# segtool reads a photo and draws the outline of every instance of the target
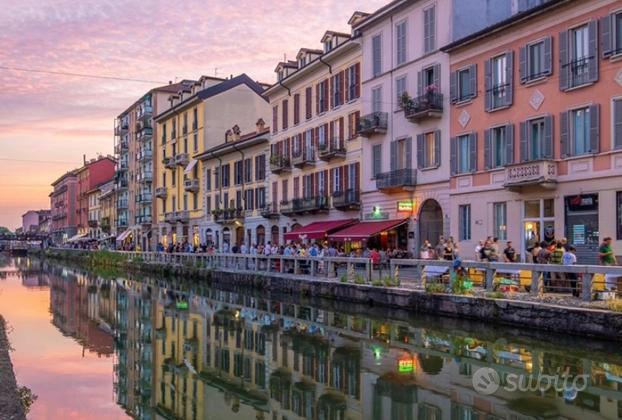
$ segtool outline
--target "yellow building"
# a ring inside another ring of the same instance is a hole
[[[225,133],[225,141],[196,156],[205,168],[205,206],[207,221],[205,232],[205,240],[207,244],[213,244],[220,249],[228,250],[235,245],[239,247],[243,244],[248,246],[266,243],[266,219],[261,215],[266,215],[266,200],[267,178],[266,174],[269,151],[270,133],[262,118],[256,123],[256,130],[247,134],[241,134],[237,125]]]
[[[194,157],[222,142],[226,131],[237,124],[241,131],[248,132],[254,129],[255,122],[260,118],[266,118],[269,113],[269,106],[262,96],[263,86],[249,78],[246,74],[224,80],[203,76],[194,85],[186,87],[169,98],[171,105],[170,109],[160,114],[155,118],[161,137],[156,142],[155,164],[157,165],[156,194],[159,202],[157,206],[158,228],[157,234],[160,242],[164,244],[188,241],[195,245],[205,241],[207,218],[204,199],[205,172],[209,169]]]
[[[99,225],[101,229],[102,237],[106,238],[108,237],[115,236],[116,232],[116,197],[115,182],[114,180],[101,186],[100,189],[99,201],[100,213]]]
[[[357,39],[346,33],[327,31],[321,39],[323,50],[300,48],[295,61],[280,62],[276,68],[277,82],[263,93],[269,100],[272,110],[272,132],[270,166],[270,204],[281,215],[271,222],[270,230],[278,235],[277,242],[282,243],[287,240],[312,239],[322,239],[326,235],[321,224],[314,223],[314,228],[305,234],[299,229],[312,223],[330,221],[333,227],[341,221],[344,225],[353,219],[359,218],[361,177],[360,170],[362,141],[358,129],[361,108],[361,47]],[[349,22],[353,25],[366,15],[357,12]]]

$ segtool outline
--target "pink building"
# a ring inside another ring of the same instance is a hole
[[[84,166],[75,171],[77,179],[77,189],[76,196],[77,202],[76,209],[78,234],[88,234],[89,230],[88,220],[89,210],[88,193],[96,187],[113,179],[115,172],[115,167],[116,163],[115,159],[109,156],[100,156],[96,159],[92,159],[84,164]]]
[[[51,223],[50,232],[52,239],[55,243],[62,243],[77,233],[77,218],[76,211],[77,201],[76,197],[77,177],[74,170],[66,173],[52,183],[53,191],[50,195],[51,217],[52,221]]]
[[[24,233],[37,233],[41,231],[40,227],[50,216],[50,210],[30,210],[22,215],[22,228]]]
[[[523,257],[535,241],[566,237],[578,250],[580,262],[592,263],[596,261],[598,243],[606,236],[613,237],[618,254],[622,252],[622,39],[622,3],[618,0],[591,0],[577,1],[552,1],[457,41],[442,49],[450,54],[451,74],[451,234],[459,240],[463,257],[472,259],[477,241],[488,236],[497,236],[504,245],[510,239]]]

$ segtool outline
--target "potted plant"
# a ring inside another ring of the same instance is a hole
[[[401,105],[403,109],[407,109],[413,106],[413,100],[408,93],[409,92],[405,92],[401,95],[400,102],[401,100]]]

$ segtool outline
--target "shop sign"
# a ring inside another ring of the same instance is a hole
[[[397,204],[397,211],[400,212],[412,212],[414,209],[414,202],[410,200],[408,201],[398,201]]]
[[[389,213],[387,212],[371,212],[373,213],[368,213],[364,215],[364,219],[367,220],[388,220],[389,218]]]
[[[398,372],[401,373],[409,373],[414,371],[414,361],[413,359],[409,357],[410,358],[405,358],[398,360]]]

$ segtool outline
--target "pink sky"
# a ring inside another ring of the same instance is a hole
[[[244,72],[256,80],[272,83],[274,79],[273,69],[285,54],[292,60],[300,47],[320,48],[320,39],[326,29],[349,31],[347,20],[355,10],[373,11],[388,1],[370,0],[363,5],[355,0],[283,0],[279,2],[260,0],[184,0],[172,2],[161,0],[122,1],[100,0],[22,0],[3,3],[0,20],[0,66],[103,75],[165,82],[182,78],[195,79],[203,74],[223,77]],[[157,84],[92,79],[0,69],[0,198],[0,225],[13,229],[21,225],[21,214],[28,210],[49,207],[50,183],[66,170],[79,166],[83,153],[92,158],[98,153],[113,153],[113,119],[136,99]],[[15,162],[21,158],[35,162]]]

